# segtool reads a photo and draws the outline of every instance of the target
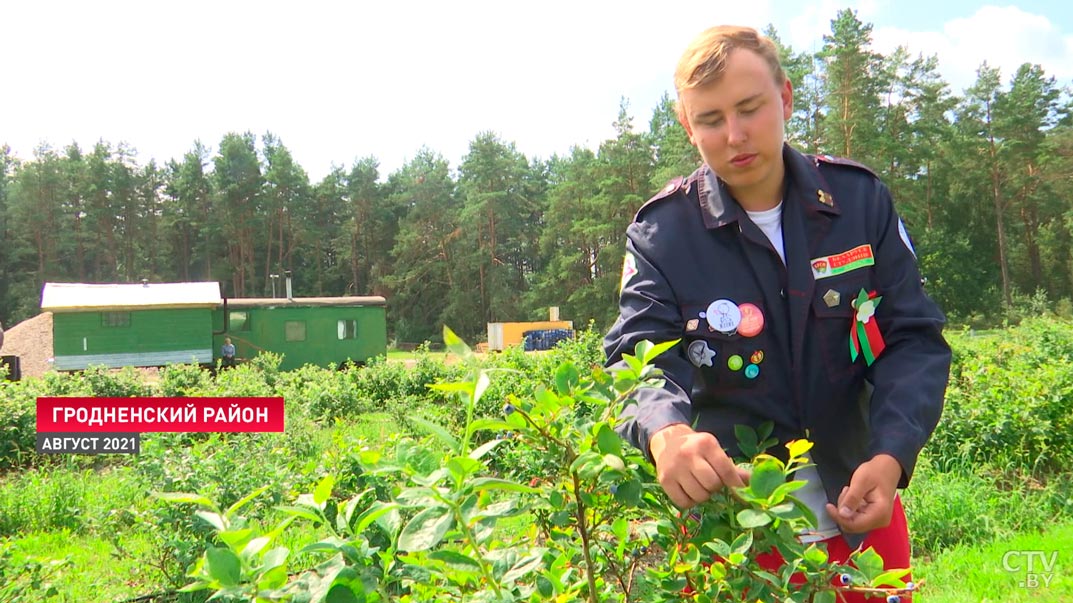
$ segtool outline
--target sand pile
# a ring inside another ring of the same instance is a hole
[[[52,312],[45,312],[9,328],[5,327],[3,345],[0,349],[0,355],[19,355],[21,372],[23,377],[35,377],[40,376],[53,367],[49,361],[53,356],[53,349]]]

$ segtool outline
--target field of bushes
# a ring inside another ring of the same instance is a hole
[[[674,531],[688,528],[656,491],[647,461],[610,437],[615,405],[651,377],[642,358],[625,375],[610,376],[601,369],[600,334],[582,331],[577,339],[543,355],[511,351],[479,358],[454,347],[461,360],[449,364],[419,350],[415,366],[381,360],[359,369],[278,371],[279,359],[268,355],[216,376],[192,366],[169,367],[150,385],[136,373],[96,370],[0,384],[0,601],[204,601],[215,592],[222,600],[364,601],[669,600],[686,585],[714,594],[723,586],[778,592],[780,576],[763,577],[735,554],[787,543],[786,531],[806,520],[784,491],[755,482],[742,496],[714,502],[720,522],[701,521],[685,540]],[[986,547],[1073,522],[1073,479],[1066,468],[1073,460],[1073,324],[1041,318],[1003,331],[949,333],[955,355],[945,414],[904,495],[919,576],[965,547]],[[283,434],[143,434],[139,456],[44,456],[35,454],[35,398],[46,395],[147,396],[284,396],[288,426]],[[835,600],[823,581],[849,571],[856,584],[905,584],[869,571],[867,558],[853,568],[830,567],[802,547],[800,569],[813,579],[815,601]],[[753,469],[780,484],[794,466],[758,456]],[[705,553],[730,560],[708,566],[697,561]]]

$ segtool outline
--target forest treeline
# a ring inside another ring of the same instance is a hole
[[[32,158],[20,158],[0,146],[0,320],[9,325],[38,313],[42,282],[220,281],[227,297],[272,295],[273,275],[292,271],[295,296],[375,294],[388,298],[389,328],[395,340],[413,342],[437,337],[444,322],[471,340],[481,339],[487,322],[537,319],[552,305],[578,325],[608,326],[615,316],[626,225],[643,202],[669,179],[695,170],[700,161],[674,116],[673,98],[664,96],[645,126],[636,124],[625,99],[614,122],[615,136],[594,149],[575,147],[565,157],[528,158],[492,131],[476,134],[460,164],[452,167],[438,152],[424,147],[402,168],[383,176],[374,157],[366,157],[313,183],[278,136],[230,132],[213,149],[197,141],[182,158],[141,164],[128,144],[101,141],[92,148],[39,146]],[[885,56],[871,48],[871,27],[847,9],[838,13],[817,54],[801,53],[780,44],[795,91],[795,111],[787,135],[800,150],[850,157],[873,168],[888,184],[915,244],[928,289],[954,321],[983,325],[1034,312],[1073,313],[1073,122],[1069,93],[1038,65],[1025,64],[1009,75],[983,63],[972,86],[957,95],[938,73],[936,57],[916,56],[904,48]]]

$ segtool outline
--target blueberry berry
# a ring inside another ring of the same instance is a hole
[[[901,599],[902,598],[898,595],[894,594],[887,596],[887,603],[900,603]]]
[[[905,587],[906,589],[911,591],[915,589],[915,584],[912,582],[907,582]]]
[[[610,487],[610,491],[613,495],[617,494],[618,489],[618,485],[613,483]]]
[[[508,403],[503,406],[503,411],[505,415],[509,415],[513,413],[515,410],[514,404]]]
[[[841,583],[841,584],[846,585],[850,584],[852,580],[851,576],[846,573],[842,573],[844,574],[840,574],[839,579]]]

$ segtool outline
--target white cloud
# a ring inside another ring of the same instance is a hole
[[[1048,75],[1054,76],[1061,85],[1073,77],[1073,36],[1060,31],[1047,17],[1026,12],[1016,7],[984,6],[969,17],[952,20],[943,25],[941,31],[912,32],[892,27],[877,27],[874,32],[874,47],[885,55],[899,45],[904,45],[914,54],[937,55],[941,72],[953,91],[959,94],[974,83],[978,67],[986,60],[990,66],[1000,67],[1004,83],[1008,81],[1022,63],[1040,64]]]

